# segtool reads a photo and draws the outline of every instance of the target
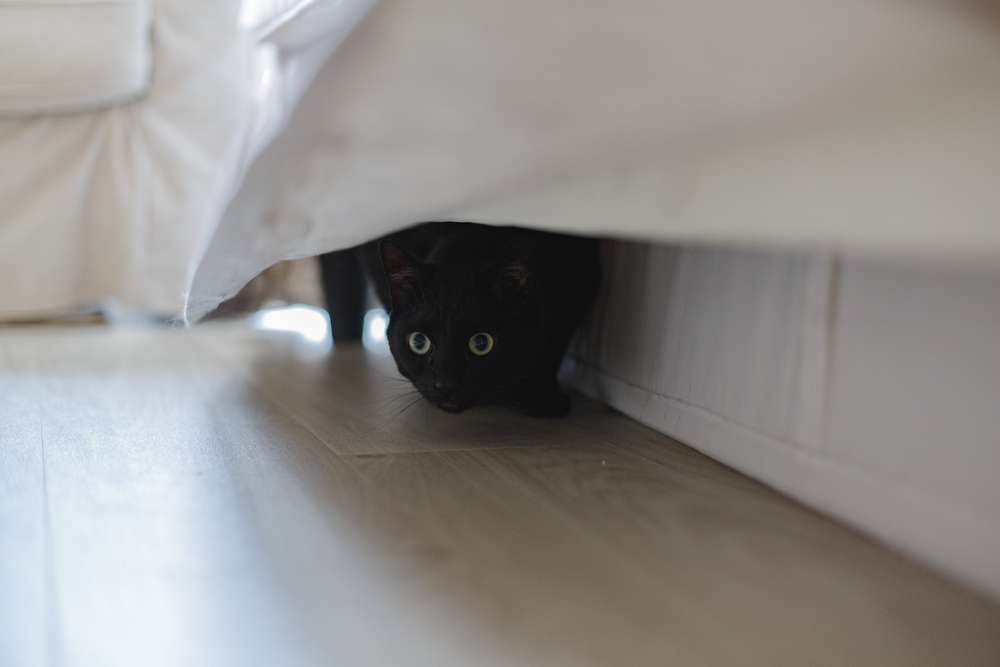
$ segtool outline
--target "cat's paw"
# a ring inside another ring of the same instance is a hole
[[[519,406],[524,413],[534,417],[549,418],[558,418],[566,416],[570,410],[571,400],[568,395],[558,391],[524,398],[519,402]]]

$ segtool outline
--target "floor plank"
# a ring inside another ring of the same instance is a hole
[[[0,665],[42,666],[49,660],[48,634],[58,639],[58,631],[51,628],[56,605],[52,590],[47,584],[46,570],[51,567],[50,533],[45,500],[45,478],[40,407],[30,397],[36,393],[23,379],[0,373],[0,592],[0,640]],[[3,348],[0,346],[0,364],[3,364]]]
[[[456,416],[402,403],[405,389],[387,361],[348,345],[320,358],[286,338],[260,334],[238,325],[211,325],[188,330],[41,329],[0,331],[0,575],[3,630],[3,664],[132,665],[860,665],[1000,665],[1000,607],[668,438],[594,403],[578,399],[568,420],[534,420],[499,409],[482,409]]]

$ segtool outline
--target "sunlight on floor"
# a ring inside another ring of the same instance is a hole
[[[384,351],[388,350],[388,341],[386,335],[386,330],[388,325],[389,319],[388,315],[384,309],[379,308],[367,311],[364,319],[362,343],[366,349],[377,351]]]
[[[251,326],[255,329],[263,331],[270,331],[291,332],[300,335],[305,341],[328,348],[332,347],[332,342],[330,322],[327,312],[321,308],[300,304],[296,304],[288,306],[261,310],[253,314],[250,319]]]

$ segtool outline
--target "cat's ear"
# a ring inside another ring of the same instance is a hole
[[[534,285],[535,273],[535,247],[529,236],[520,236],[511,240],[503,249],[495,262],[494,286],[501,295],[526,295],[530,293]]]
[[[424,270],[422,264],[411,256],[390,240],[382,240],[379,244],[379,249],[386,278],[389,286],[391,299],[396,304],[406,290],[414,288],[420,281],[423,276]]]

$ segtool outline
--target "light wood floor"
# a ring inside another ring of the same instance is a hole
[[[600,665],[908,665],[949,666],[1000,665],[1000,607],[665,437],[596,404],[578,399],[568,420],[538,421],[490,408],[453,417],[413,404],[390,361],[345,345],[328,358],[316,358],[282,338],[233,325],[210,325],[187,331],[110,330],[102,328],[0,330],[0,665],[334,665],[357,666]]]

